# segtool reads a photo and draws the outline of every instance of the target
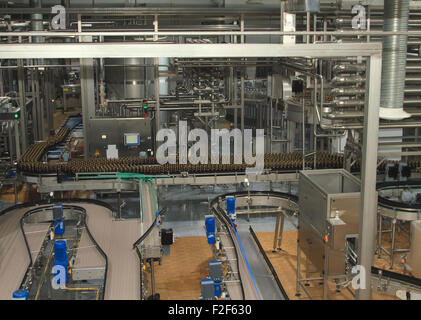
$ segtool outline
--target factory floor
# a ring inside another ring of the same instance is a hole
[[[192,237],[179,237],[171,247],[171,251],[169,255],[164,257],[160,266],[156,265],[156,289],[160,294],[161,299],[165,300],[178,299],[197,299],[200,295],[200,280],[208,276],[208,263],[212,258],[210,250],[205,237],[201,236],[196,236]],[[257,233],[258,238],[275,269],[282,284],[290,299],[295,300],[310,300],[304,293],[299,297],[296,296],[297,238],[297,230],[284,231],[282,250],[277,252],[272,252],[273,240],[273,232],[261,232]],[[344,289],[337,293],[335,285],[331,284],[329,292],[329,299],[334,300],[353,300],[354,298],[348,290]],[[313,281],[307,289],[315,300],[322,299],[323,287],[318,281]],[[373,299],[378,300],[398,300],[395,297],[373,292]],[[389,263],[387,259],[376,259],[375,265],[380,268]],[[396,265],[393,271],[398,272],[402,271],[400,265]],[[399,235],[397,243],[402,244],[405,242]],[[304,256],[302,259],[302,268],[305,263]]]
[[[278,277],[290,299],[293,300],[310,300],[301,289],[301,296],[297,297],[296,294],[297,245],[297,230],[292,230],[290,231],[284,231],[283,236],[281,251],[276,252],[272,252],[273,246],[273,233],[269,232],[257,233],[260,242],[277,273]],[[344,289],[337,292],[334,284],[332,283],[329,287],[328,300],[353,300],[354,298],[348,290]],[[307,288],[315,301],[323,298],[323,285],[317,281],[312,281]],[[397,300],[397,298],[387,295],[380,294],[376,292],[373,292],[373,299],[378,300]],[[304,270],[305,262],[305,258],[302,254],[301,264],[302,270]]]
[[[195,236],[193,237],[184,237],[178,238],[170,248],[170,254],[163,257],[161,265],[156,264],[155,273],[155,278],[156,292],[159,292],[161,300],[195,300],[199,299],[201,292],[200,281],[204,278],[208,277],[208,262],[213,259],[206,237],[202,236]]]

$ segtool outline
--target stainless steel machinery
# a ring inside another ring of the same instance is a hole
[[[358,223],[361,206],[360,201],[360,181],[355,177],[345,170],[323,170],[301,171],[299,179],[299,203],[300,209],[298,235],[298,258],[302,251],[306,257],[306,278],[301,278],[300,272],[297,272],[297,289],[298,293],[301,287],[308,293],[302,283],[303,281],[318,280],[324,280],[324,298],[327,298],[327,281],[332,278],[336,279],[346,277],[348,266],[356,264],[355,254],[358,243]],[[312,273],[319,273],[320,277],[308,277]],[[299,257],[297,270],[301,270]]]
[[[99,118],[90,120],[87,126],[88,156],[95,157],[106,158],[108,149],[110,145],[115,145],[118,152],[118,157],[132,156],[133,157],[147,156],[153,154],[154,141],[152,135],[152,122],[150,118],[108,118],[104,119]]]

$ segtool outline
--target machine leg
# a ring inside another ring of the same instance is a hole
[[[118,219],[121,219],[121,195],[119,191],[117,194],[118,195],[117,199],[118,205],[117,203],[118,207]]]
[[[17,181],[14,181],[14,203],[17,204],[18,202],[18,198],[17,185]]]
[[[379,218],[379,224],[378,247],[378,258],[381,258],[382,254],[382,241],[383,221],[383,217],[380,213]]]
[[[396,224],[396,219],[393,219],[392,222],[392,237],[391,244],[390,261],[391,259],[390,265],[390,269],[394,269],[393,268],[394,261],[393,261],[395,249],[395,242]]]
[[[285,216],[283,214],[281,217],[281,224],[278,236],[278,250],[281,250],[282,239],[283,235],[284,224],[285,220]]]
[[[154,278],[154,263],[153,259],[150,260],[151,276],[151,294],[153,298],[155,294],[155,290],[154,285],[155,287]]]
[[[279,226],[280,214],[278,214],[276,218],[276,220],[274,236],[273,250],[275,253],[276,249],[277,241]]]
[[[323,280],[323,300],[327,300],[328,296],[328,261],[329,249],[326,244],[325,247],[325,252],[324,261]]]
[[[299,242],[297,239],[297,272],[296,289],[296,296],[301,296],[300,290],[301,272],[301,252]]]

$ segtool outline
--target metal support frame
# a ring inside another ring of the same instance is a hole
[[[394,263],[394,258],[396,253],[402,253],[409,252],[410,248],[404,249],[400,248],[396,248],[396,228],[401,228],[398,223],[399,219],[395,218],[390,218],[379,213],[378,241],[377,252],[378,258],[381,258],[382,253],[385,253],[390,259],[389,269],[393,269]],[[390,233],[391,239],[391,246],[390,251],[383,247],[382,235],[385,233]],[[390,219],[391,229],[387,230],[383,230],[384,219]]]
[[[17,65],[18,63],[18,85],[19,97],[19,101],[21,112],[21,128],[20,126],[21,132],[20,136],[21,142],[22,152],[26,151],[27,145],[27,115],[26,104],[25,83],[25,79],[24,75],[23,62],[22,60],[18,60]]]
[[[0,59],[52,58],[158,58],[162,57],[177,58],[225,58],[276,57],[312,57],[316,58],[335,57],[346,57],[369,56],[378,54],[382,47],[381,43],[324,43],[285,45],[275,44],[255,44],[251,43],[237,44],[186,44],[150,43],[120,42],[96,43],[79,42],[77,43],[49,43],[1,44],[0,49]]]
[[[289,45],[273,44],[253,44],[249,43],[235,44],[185,44],[149,43],[130,43],[55,43],[5,44],[0,47],[0,59],[51,58],[120,58],[124,57],[149,58],[169,57],[188,58],[218,58],[276,57],[306,57],[310,58],[333,57],[356,57],[369,56],[366,87],[367,91],[364,121],[364,141],[363,146],[361,208],[360,225],[359,264],[363,266],[368,274],[371,267],[374,254],[377,216],[376,177],[379,119],[380,87],[381,83],[382,47],[381,43],[322,43]],[[371,299],[370,277],[365,277],[365,289],[361,288],[357,292],[357,299]],[[88,89],[81,83],[82,89],[85,93]],[[152,35],[162,35],[165,33],[152,33]],[[86,33],[72,33],[79,35],[86,35]],[[277,32],[276,34],[281,35],[287,33]],[[251,34],[243,32],[239,35]],[[47,35],[51,35],[48,31]]]
[[[367,93],[364,120],[363,145],[362,153],[361,192],[361,207],[359,225],[358,264],[362,266],[362,270],[366,272],[365,283],[361,283],[361,288],[356,291],[356,299],[363,300],[371,299],[371,280],[369,276],[374,257],[376,237],[377,207],[376,177],[379,123],[379,114],[382,60],[382,55],[380,53],[369,56],[366,86]]]
[[[274,234],[274,238],[273,251],[280,250],[281,250],[282,239],[284,226],[285,218],[286,215],[284,211],[282,210],[277,214],[276,219],[275,230]]]

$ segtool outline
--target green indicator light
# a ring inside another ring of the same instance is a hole
[[[19,114],[14,114],[14,118],[17,119],[19,118]]]
[[[147,109],[148,107],[149,106],[144,106],[144,109]]]

